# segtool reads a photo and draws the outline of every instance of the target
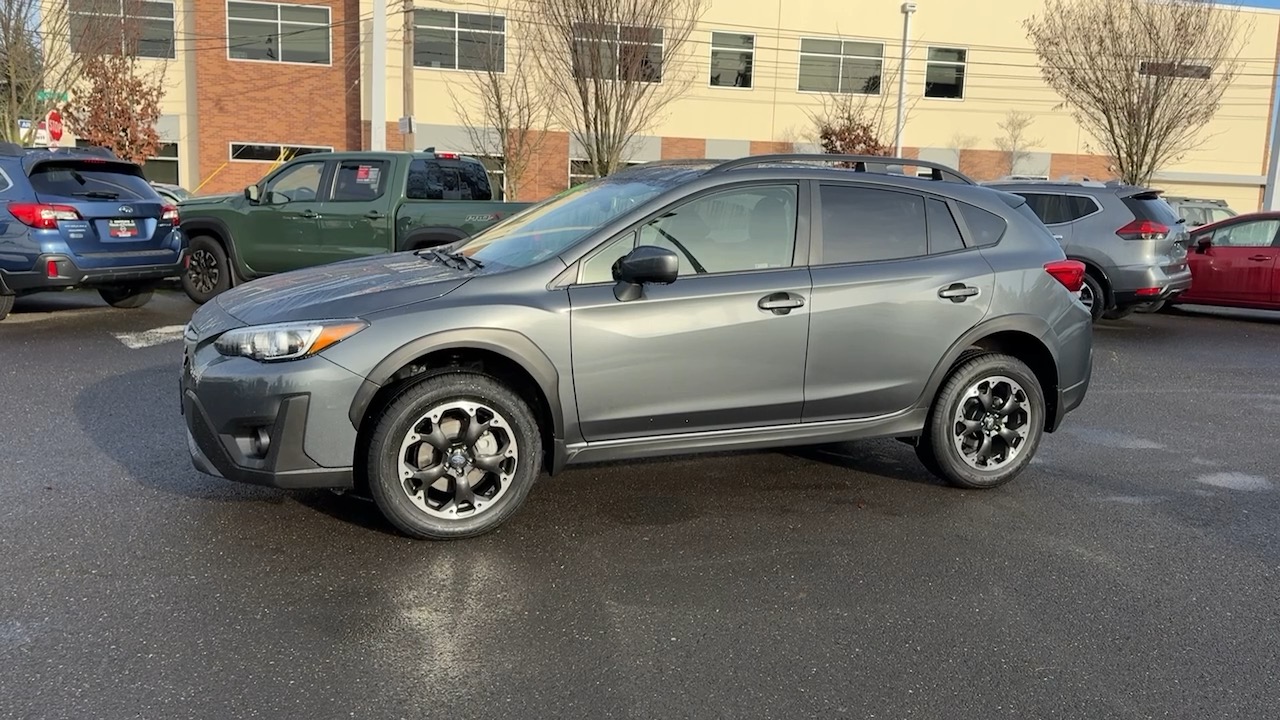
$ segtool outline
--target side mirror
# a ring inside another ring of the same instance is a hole
[[[1212,244],[1212,239],[1210,235],[1205,235],[1198,239],[1195,245],[1197,252],[1202,253],[1206,252]]]
[[[655,246],[639,246],[615,262],[613,269],[614,278],[618,281],[614,289],[615,298],[623,302],[635,300],[641,297],[643,284],[669,284],[676,281],[679,271],[679,260],[675,253],[670,250]]]
[[[260,188],[256,185],[251,185],[244,188],[244,196],[250,203],[257,204],[260,199]]]

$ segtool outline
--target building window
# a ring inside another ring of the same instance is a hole
[[[884,47],[883,43],[830,39],[802,38],[801,43],[798,87],[800,91],[854,94],[880,94]]]
[[[1186,78],[1209,80],[1212,74],[1212,68],[1208,66],[1168,62],[1142,61],[1139,67],[1139,75],[1151,77]]]
[[[172,0],[68,0],[70,42],[73,50],[78,53],[92,54],[96,52],[113,50],[104,40],[109,39],[104,33],[113,25],[118,27],[121,53],[142,57],[170,59],[175,58],[175,9]]]
[[[928,51],[925,88],[925,98],[963,99],[967,51],[963,49],[929,47]]]
[[[415,10],[414,67],[505,72],[505,17],[497,15],[475,14],[436,10]]]
[[[505,200],[507,191],[505,183],[506,174],[502,156],[478,156],[477,158],[484,166],[489,177],[492,190],[492,195],[494,200]]]
[[[649,28],[608,24],[577,23],[574,27],[575,36],[573,49],[574,73],[576,77],[587,78],[621,79],[625,81],[658,83],[662,81],[663,33],[662,28]]]
[[[227,3],[228,55],[230,59],[326,65],[330,64],[330,11],[329,7],[239,1],[231,0]]]
[[[569,170],[569,186],[571,187],[597,179],[597,175],[593,172],[590,161],[583,159],[571,159]],[[644,161],[625,161],[623,164],[624,168],[644,164]]]
[[[723,32],[713,32],[711,46],[710,85],[717,87],[751,88],[754,56],[755,35]]]
[[[306,146],[271,144],[239,143],[231,143],[230,148],[230,159],[237,161],[276,162],[284,162],[299,156],[314,153],[331,152],[333,147],[317,146]]]
[[[179,184],[179,166],[178,145],[174,143],[161,143],[154,156],[150,157],[142,165],[143,174],[147,181],[175,185]],[[78,138],[75,142],[76,148],[91,148],[96,146],[87,140]]]

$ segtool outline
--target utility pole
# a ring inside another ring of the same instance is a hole
[[[905,121],[905,88],[909,37],[911,17],[917,8],[917,3],[908,1],[903,3],[900,8],[904,18],[898,82],[897,117],[895,135],[895,157],[902,157],[903,147],[902,139]]]
[[[1274,99],[1271,115],[1272,119],[1271,135],[1269,145],[1269,158],[1265,180],[1264,198],[1261,211],[1274,211],[1280,208],[1280,196],[1277,192],[1277,184],[1280,180],[1280,81],[1276,86],[1272,91]]]
[[[387,0],[373,0],[372,39],[370,81],[370,119],[371,123],[370,146],[371,151],[386,151],[386,90],[387,60],[386,56],[388,36],[387,27]]]
[[[403,9],[403,116],[401,120],[401,131],[404,136],[405,149],[411,151],[416,150],[415,138],[414,97],[414,0],[404,0]],[[386,0],[374,0],[375,3]]]

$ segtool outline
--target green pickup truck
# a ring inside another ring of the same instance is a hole
[[[234,195],[189,198],[180,204],[181,227],[189,240],[188,267],[181,280],[190,299],[201,304],[237,284],[266,275],[363,256],[445,245],[471,236],[532,204],[493,201],[489,176],[480,161],[452,153],[430,152],[322,152],[303,155],[283,164],[255,184]]]

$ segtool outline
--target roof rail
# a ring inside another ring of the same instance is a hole
[[[933,171],[930,179],[937,181],[945,180],[948,176],[965,184],[976,185],[977,183],[962,173],[944,164],[926,160],[885,156],[809,153],[811,154],[775,154],[748,156],[731,160],[718,164],[707,172],[722,172],[743,167],[771,163],[800,162],[833,162],[854,163],[854,172],[868,172],[867,165],[884,166],[908,166],[929,168]]]

